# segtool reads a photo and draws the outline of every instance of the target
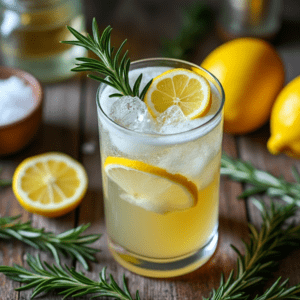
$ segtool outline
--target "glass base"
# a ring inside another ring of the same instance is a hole
[[[116,261],[128,270],[140,275],[148,277],[163,278],[173,277],[183,275],[191,272],[197,269],[206,263],[214,253],[218,242],[218,228],[216,228],[210,238],[207,244],[196,252],[189,253],[187,255],[169,259],[156,259],[144,257],[130,252],[118,245],[108,238],[109,249]]]

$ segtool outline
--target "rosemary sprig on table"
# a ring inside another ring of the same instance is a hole
[[[79,226],[75,228],[59,234],[57,235],[51,232],[47,232],[43,229],[34,228],[29,220],[23,223],[19,221],[20,216],[15,216],[13,217],[0,217],[0,239],[9,239],[13,238],[23,242],[37,249],[45,251],[50,251],[58,264],[60,262],[59,253],[77,260],[88,270],[89,266],[88,265],[87,260],[96,261],[94,254],[100,250],[88,246],[96,241],[100,238],[101,234],[81,235],[90,225],[88,224]]]
[[[256,230],[254,226],[249,223],[250,235],[250,243],[245,243],[245,255],[242,255],[239,250],[233,247],[238,255],[236,275],[233,270],[226,281],[223,276],[218,290],[213,290],[210,300],[214,300],[245,299],[249,297],[248,293],[249,289],[257,285],[265,282],[284,251],[291,249],[299,243],[300,239],[300,226],[296,226],[290,225],[284,228],[285,221],[294,215],[297,209],[295,202],[285,206],[281,206],[272,201],[270,207],[256,200],[253,201],[261,213],[262,219],[262,225],[260,231]],[[34,258],[29,255],[27,261],[32,271],[27,271],[24,267],[16,265],[12,267],[4,266],[0,266],[0,271],[12,279],[27,284],[17,289],[20,290],[34,288],[33,297],[43,292],[59,289],[62,295],[75,297],[90,294],[94,294],[94,296],[109,296],[117,299],[128,300],[133,299],[130,294],[124,278],[123,283],[123,291],[110,275],[110,284],[106,278],[104,269],[100,275],[100,282],[96,282],[87,278],[81,273],[77,272],[73,269],[63,268],[59,265],[50,267],[47,263],[42,264],[38,258]],[[256,169],[249,164],[241,161],[236,161],[224,155],[222,161],[222,172],[231,175],[235,174],[234,180],[249,180],[249,173],[257,180],[247,181],[255,186],[262,183],[262,176],[267,188],[271,188],[276,183],[277,178],[269,174]],[[280,284],[280,278],[260,296],[256,296],[255,300],[292,299],[300,299],[300,284],[292,287],[287,287],[287,280]],[[284,187],[290,184],[282,179],[278,179]],[[140,299],[138,292],[136,292],[136,300]],[[241,173],[235,173],[234,170],[241,171]],[[231,173],[225,171],[229,168]]]
[[[5,266],[0,266],[0,272],[12,279],[26,284],[16,289],[17,291],[27,290],[33,288],[32,298],[43,292],[47,292],[55,290],[60,290],[59,294],[64,295],[64,299],[70,296],[73,297],[77,297],[90,294],[94,297],[111,297],[122,300],[140,300],[138,290],[136,293],[136,298],[133,298],[129,292],[124,276],[123,279],[123,289],[119,286],[111,275],[109,276],[110,284],[106,278],[106,271],[105,267],[99,275],[100,281],[98,282],[92,280],[86,277],[82,272],[78,272],[73,268],[64,267],[53,265],[51,266],[45,262],[42,264],[39,257],[35,258],[28,254],[27,262],[31,270],[29,271],[23,267],[15,264],[13,267]]]
[[[254,297],[254,300],[274,300],[295,299],[300,299],[300,284],[291,287],[287,287],[288,281],[288,279],[281,283],[280,284],[281,278],[278,278],[275,282],[270,288],[265,291],[263,295]]]
[[[295,227],[291,225],[284,229],[282,228],[286,220],[294,215],[297,209],[296,204],[290,204],[286,206],[276,205],[272,202],[269,208],[261,202],[253,200],[256,207],[260,210],[263,222],[260,231],[257,231],[253,225],[249,224],[250,233],[250,243],[244,243],[245,247],[245,255],[242,255],[236,247],[232,246],[238,255],[237,266],[237,273],[231,272],[227,280],[222,276],[220,285],[218,289],[213,291],[211,297],[206,299],[216,300],[243,299],[248,298],[247,292],[249,288],[265,282],[279,259],[282,257],[282,253],[288,248],[289,250],[298,245],[300,240],[300,226]],[[277,292],[284,292],[278,288],[281,285],[277,285]]]
[[[112,97],[118,97],[126,95],[132,96],[136,96],[143,99],[146,92],[151,84],[152,80],[147,83],[141,93],[139,91],[142,78],[142,74],[137,78],[132,88],[129,83],[129,76],[128,76],[130,65],[130,60],[127,56],[128,52],[127,50],[120,60],[120,54],[127,40],[125,39],[114,55],[114,49],[111,45],[111,33],[112,29],[109,25],[100,36],[99,29],[96,21],[94,17],[92,25],[93,36],[88,34],[86,37],[71,27],[67,27],[69,30],[77,40],[75,41],[62,41],[62,43],[84,47],[86,49],[91,51],[98,56],[100,60],[85,57],[77,58],[77,67],[73,68],[72,71],[88,71],[97,72],[106,77],[105,78],[95,75],[87,75],[91,78],[111,86],[118,90],[120,92],[109,96]]]
[[[254,187],[246,189],[239,197],[241,198],[248,197],[255,194],[261,193],[265,193],[271,197],[278,197],[287,202],[288,203],[295,203],[300,207],[300,175],[294,167],[292,170],[293,174],[297,182],[293,183],[288,182],[282,178],[278,178],[269,173],[268,172],[256,169],[253,165],[248,162],[236,159],[231,158],[223,153],[221,163],[221,174],[229,176],[232,180],[250,184]]]
[[[273,203],[270,208],[259,202],[255,201],[256,206],[260,209],[263,220],[261,230],[257,231],[252,225],[248,225],[251,231],[250,242],[246,245],[246,252],[244,256],[235,248],[234,248],[238,254],[238,270],[235,276],[233,270],[226,281],[222,278],[221,283],[218,289],[213,291],[212,296],[207,299],[215,300],[244,299],[248,298],[247,292],[249,288],[257,285],[263,283],[273,269],[276,264],[276,260],[281,259],[282,250],[287,248],[290,249],[300,240],[300,226],[294,227],[291,225],[284,229],[282,227],[287,219],[293,216],[296,210],[296,206],[292,204],[285,206],[280,206]],[[0,266],[0,272],[14,280],[27,284],[16,290],[26,290],[34,287],[32,298],[43,292],[58,290],[61,295],[76,297],[94,293],[94,297],[108,296],[123,300],[133,300],[123,276],[123,291],[110,275],[110,284],[107,280],[105,274],[105,268],[100,274],[100,282],[96,282],[88,278],[81,273],[67,267],[63,268],[59,265],[50,267],[46,262],[42,264],[38,257],[34,258],[28,254],[27,262],[31,270],[26,270],[23,266],[15,265],[13,267],[5,266]],[[272,295],[285,295],[286,297],[277,299],[288,299],[288,296],[295,296],[300,289],[300,285],[295,287],[287,288],[286,282],[281,283],[279,278],[273,286],[273,289],[267,291],[255,300],[273,300]],[[135,299],[140,300],[139,294],[137,290]]]

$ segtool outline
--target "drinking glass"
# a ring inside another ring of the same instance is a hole
[[[97,95],[97,110],[99,127],[101,162],[106,224],[109,248],[116,261],[129,270],[138,274],[149,277],[169,277],[178,276],[193,271],[205,263],[213,254],[217,246],[218,238],[218,217],[220,166],[222,138],[224,94],[222,86],[214,75],[194,64],[176,59],[155,58],[138,61],[131,64],[131,70],[140,70],[145,75],[150,67],[171,69],[176,68],[184,68],[198,73],[207,79],[210,85],[214,108],[214,113],[202,124],[197,127],[184,132],[173,134],[163,134],[144,132],[138,132],[122,127],[110,118],[105,103],[112,100],[105,93],[106,85],[101,83]],[[172,180],[176,178],[184,185],[193,185],[196,189],[195,202],[191,207],[183,209],[158,212],[151,208],[161,201],[161,197],[167,197],[177,199],[177,191],[174,184],[168,185],[167,177]],[[110,173],[112,169],[108,167],[109,162],[121,163],[122,167],[119,175]],[[129,165],[141,167],[143,172],[131,172]],[[161,172],[162,175],[152,179],[153,172]],[[133,199],[137,195],[142,195],[140,199]],[[138,205],[138,201],[142,201],[142,205]],[[149,175],[149,181],[144,179]],[[122,177],[122,172],[127,175]]]

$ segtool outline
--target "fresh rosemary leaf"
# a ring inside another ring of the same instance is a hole
[[[233,180],[240,182],[251,184],[254,187],[244,191],[241,197],[246,197],[253,194],[258,193],[265,193],[272,198],[276,197],[280,198],[288,203],[294,203],[300,206],[300,183],[297,182],[295,183],[288,182],[282,178],[278,178],[267,172],[266,171],[258,170],[252,165],[248,162],[244,162],[240,160],[231,158],[227,155],[223,153],[221,161],[221,174],[228,176]],[[296,174],[296,181],[298,178],[294,169],[294,177]]]
[[[39,257],[34,257],[27,253],[27,262],[30,268],[30,271],[21,266],[16,264],[12,267],[4,266],[0,266],[0,272],[13,280],[26,284],[15,290],[21,291],[33,288],[32,299],[42,293],[47,293],[51,291],[59,291],[59,295],[64,295],[64,299],[68,297],[77,297],[87,295],[93,295],[93,297],[113,297],[114,299],[127,300],[140,300],[138,290],[134,299],[129,292],[124,276],[123,279],[123,288],[119,286],[111,275],[109,275],[109,281],[106,277],[106,269],[105,267],[99,275],[99,282],[94,281],[85,276],[82,272],[78,272],[73,268],[63,267],[59,265],[53,265],[51,266],[45,262],[41,262]]]
[[[253,300],[274,300],[295,299],[300,299],[300,284],[290,287],[287,286],[289,280],[287,279],[281,283],[280,284],[281,278],[282,277],[279,277],[272,286],[268,289],[260,296],[256,296]]]
[[[299,182],[300,184],[300,175],[296,168],[294,166],[292,169],[292,173],[294,177],[298,184]]]
[[[1,179],[0,182],[0,187],[3,186],[9,186],[13,183],[12,182],[11,180]]]
[[[19,221],[20,216],[6,217],[0,217],[0,238],[5,239],[9,239],[14,238],[23,242],[39,250],[49,251],[54,257],[58,264],[60,260],[58,255],[62,254],[68,256],[81,262],[85,269],[89,268],[87,260],[96,261],[94,254],[100,250],[88,246],[99,239],[101,235],[100,234],[82,235],[90,225],[88,224],[79,226],[75,228],[56,235],[51,232],[47,232],[43,229],[38,229],[33,227],[30,221],[23,223]]]
[[[122,57],[120,55],[127,40],[123,41],[115,53],[114,49],[111,45],[111,33],[112,29],[109,25],[102,33],[100,37],[99,29],[95,18],[94,17],[92,27],[92,36],[89,35],[86,37],[71,27],[67,27],[69,30],[77,40],[75,41],[62,41],[62,43],[79,46],[91,51],[99,57],[100,61],[90,58],[77,58],[77,67],[75,67],[71,70],[76,72],[83,71],[89,71],[98,73],[102,76],[88,74],[88,76],[93,79],[109,85],[116,89],[121,93],[113,93],[112,97],[129,95],[127,96],[136,96],[143,100],[145,94],[152,81],[151,79],[140,94],[141,76],[136,80],[132,89],[129,83],[129,78],[130,60],[127,56],[128,54],[127,50]]]

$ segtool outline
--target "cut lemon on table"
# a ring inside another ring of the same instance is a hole
[[[186,117],[193,119],[203,116],[209,111],[211,104],[211,95],[210,86],[207,80],[201,75],[186,69],[178,68],[167,71],[156,77],[154,79],[145,96],[145,103],[147,106],[149,111],[153,117],[157,117],[171,106],[178,105]]]
[[[122,199],[127,201],[134,205],[140,206],[146,210],[161,214],[176,211],[188,209],[196,205],[197,201],[197,189],[196,185],[181,174],[172,174],[161,168],[139,161],[118,157],[108,157],[105,162],[104,166],[107,176],[119,186],[124,192],[121,196]]]
[[[62,153],[54,152],[50,152],[25,159],[17,168],[13,176],[13,181],[12,185],[14,194],[21,205],[30,212],[50,217],[56,217],[61,216],[71,211],[77,207],[81,201],[87,189],[88,181],[87,175],[85,169],[81,164],[69,156]]]

